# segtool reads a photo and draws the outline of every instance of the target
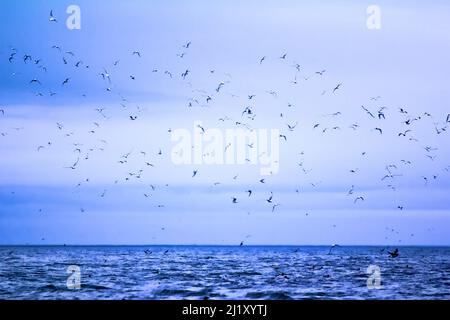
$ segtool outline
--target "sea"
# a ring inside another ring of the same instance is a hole
[[[247,300],[323,299],[432,299],[443,300],[450,299],[450,247],[399,247],[399,257],[392,258],[389,253],[394,247],[356,246],[160,246],[0,246],[0,300],[70,300],[74,299],[91,300],[145,300],[149,299],[164,300],[240,299]]]

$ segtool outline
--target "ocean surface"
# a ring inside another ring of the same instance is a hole
[[[320,246],[114,246],[2,246],[0,250],[0,299],[225,299],[450,299],[450,247],[399,247],[400,255],[396,258],[389,257],[388,251],[394,248],[372,247],[337,247],[333,248]],[[378,266],[380,274],[366,272],[370,265]],[[377,286],[373,276],[380,280],[381,287]]]

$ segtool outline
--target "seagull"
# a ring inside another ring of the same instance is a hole
[[[368,114],[373,118],[375,118],[373,114],[366,108],[363,106],[361,106],[364,111],[366,111],[367,115]]]
[[[333,93],[335,93],[335,91],[336,91],[340,88],[342,84],[340,82],[339,85],[338,83],[334,89],[333,88]]]
[[[354,186],[353,184],[347,194],[349,195],[353,194],[354,190]]]
[[[49,21],[52,22],[57,22],[57,19],[53,16],[53,12],[51,9],[50,14]]]
[[[4,109],[0,109],[0,111],[4,117],[5,113]]]
[[[446,123],[450,123],[450,114],[448,114],[446,119]]]
[[[269,203],[272,203],[273,194],[271,191],[271,196],[267,199],[265,200]]]
[[[187,75],[188,75],[190,71],[187,69],[186,69],[184,73],[181,74],[181,75],[183,79],[184,80]]]
[[[399,136],[404,136],[405,137],[407,133],[411,132],[411,130],[407,130],[402,133],[401,131],[398,135]]]
[[[32,83],[36,83],[40,85],[41,85],[41,82],[37,79],[35,78],[31,80],[30,83],[31,84]]]
[[[189,42],[182,46],[185,47],[183,48],[189,49],[189,48],[191,44],[190,40]]]
[[[195,177],[196,176],[198,171],[196,170],[194,170],[193,173],[192,177]]]
[[[377,128],[374,129],[377,130],[381,135],[383,133],[382,129],[377,127]]]
[[[25,54],[23,58],[25,64],[27,60],[33,61],[32,60],[32,59],[31,55]]]
[[[77,160],[72,166],[68,167],[65,168],[75,170],[77,165],[78,165],[79,159],[78,157]]]
[[[358,200],[364,201],[365,200],[364,197],[360,196],[361,197],[357,197],[354,201],[355,204]]]
[[[264,56],[260,59],[259,63],[261,66],[262,62],[266,59],[266,56]]]
[[[62,82],[62,86],[67,85],[65,84],[69,84],[68,83],[70,79],[71,78],[67,78]]]
[[[246,193],[247,191],[249,198],[251,196],[252,192],[252,190],[247,190]]]
[[[283,59],[286,59],[287,54],[285,52],[283,55],[278,58],[285,60]]]
[[[139,51],[134,51],[133,50],[132,55],[137,55],[140,59],[141,55]]]
[[[298,124],[298,122],[296,122],[295,125],[291,125],[287,124],[288,127],[290,131],[293,131]]]
[[[273,213],[276,208],[277,207],[281,204],[276,204],[272,206],[272,211]]]
[[[236,197],[232,197],[232,203],[237,203],[237,198]]]
[[[321,76],[326,72],[326,70],[323,70],[315,72],[317,74]]]
[[[340,246],[337,244],[333,244],[330,248],[329,253],[328,251],[328,255],[330,255],[332,251],[333,248],[338,247]]]
[[[397,247],[394,251],[390,251],[388,252],[390,257],[393,258],[395,258],[399,256],[399,251]]]
[[[216,89],[216,92],[219,92],[220,90],[225,84],[224,82],[221,82]]]

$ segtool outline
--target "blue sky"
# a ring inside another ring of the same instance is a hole
[[[300,1],[79,1],[18,1],[1,3],[0,80],[0,132],[0,244],[34,243],[117,244],[179,243],[188,244],[235,244],[243,240],[249,244],[450,244],[450,172],[449,136],[444,130],[450,92],[447,87],[450,65],[449,4],[442,0],[428,3],[348,1],[327,1],[319,3]],[[250,165],[173,165],[170,156],[172,145],[169,130],[180,128],[194,130],[194,122],[201,121],[205,128],[234,129],[234,121],[218,121],[224,117],[250,122],[254,129],[279,129],[288,139],[281,141],[279,172],[261,184],[259,167]],[[81,8],[81,30],[70,30],[65,27],[67,5],[76,4]],[[381,30],[366,29],[366,8],[373,3],[381,8]],[[372,119],[361,109],[362,104],[375,114],[383,106],[386,119]],[[248,105],[256,112],[255,121],[242,118],[242,112]],[[390,164],[395,177],[382,180]],[[265,201],[273,192],[276,211]],[[26,53],[40,63],[22,62]],[[101,80],[105,68],[112,82]],[[58,23],[47,20],[52,9]],[[8,62],[13,47],[17,52],[12,63]],[[179,76],[187,69],[191,71],[185,81]],[[80,157],[76,170],[66,169]],[[125,179],[143,169],[142,177]],[[125,164],[118,163],[126,153],[131,153]],[[338,82],[343,84],[336,94],[331,93]],[[225,83],[219,94],[215,91],[220,81]],[[285,124],[299,123],[293,132]],[[406,126],[404,120],[422,118]],[[194,98],[201,103],[188,108]],[[60,85],[65,78],[70,78],[69,85]],[[397,134],[409,129],[407,138]],[[42,84],[29,84],[36,77]],[[249,188],[254,191],[250,198],[245,192]],[[277,91],[277,99],[266,92]],[[361,195],[366,201],[353,203]],[[138,117],[136,121],[129,121],[129,115]],[[204,99],[209,95],[213,98],[209,104]],[[314,72],[327,70],[321,77]],[[358,130],[348,128],[357,122]],[[382,136],[374,128],[383,128]],[[141,58],[131,53],[139,50]],[[347,195],[352,185],[355,193]],[[399,113],[403,107],[409,114]]]

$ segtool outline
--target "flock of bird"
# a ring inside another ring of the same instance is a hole
[[[244,104],[238,114],[222,116],[216,121],[230,126],[252,130],[257,117],[257,99],[280,98],[280,92],[272,89],[261,93],[248,92],[245,97],[223,91],[234,80],[230,73],[224,73],[224,80],[212,85],[212,90],[196,89],[190,79],[193,70],[186,66],[182,71],[154,68],[150,71],[172,81],[180,81],[192,94],[186,101],[186,113],[196,107],[214,108],[214,100],[221,95],[227,95]],[[419,122],[430,120],[430,129],[437,135],[445,135],[450,124],[450,114],[436,115],[425,112],[417,113],[411,112],[405,107],[372,107],[382,100],[381,95],[368,98],[368,104],[364,103],[357,107],[360,117],[364,117],[373,123],[372,127],[367,129],[379,135],[386,135],[383,125],[391,114],[398,113],[403,119],[399,126],[397,137],[419,145],[423,143],[414,133],[415,125]],[[79,57],[75,51],[64,50],[62,45],[54,45],[48,50],[53,50],[61,55],[59,64],[71,66],[71,72],[83,68],[95,75],[106,92],[116,95],[118,108],[124,115],[121,121],[138,121],[145,109],[139,106],[131,107],[130,99],[122,95],[116,87],[114,69],[120,65],[121,60],[117,59],[107,66],[92,66]],[[114,184],[141,179],[145,171],[157,166],[156,161],[149,160],[150,152],[144,149],[137,152],[126,152],[118,156],[115,161],[127,168],[125,176],[113,178]],[[55,124],[62,136],[71,140],[75,157],[66,161],[65,169],[76,171],[79,167],[81,162],[88,161],[93,153],[103,151],[113,142],[104,137],[99,137],[100,145],[87,147],[83,144],[76,142],[76,132],[67,130],[62,121]],[[46,64],[44,60],[34,54],[11,47],[6,59],[10,65],[17,67],[18,71],[12,73],[10,77],[18,77],[20,73],[19,69],[26,65],[46,74],[59,67]],[[63,88],[70,87],[73,76],[69,75],[60,79],[59,88],[49,88],[38,76],[24,80],[24,86],[28,86],[36,97],[54,97],[64,93],[59,91]],[[356,133],[362,127],[356,121],[345,127],[339,120],[344,111],[337,111],[325,116],[334,121],[332,125],[325,126],[320,120],[302,127],[310,127],[311,132],[320,132],[325,135],[330,132],[346,129]],[[396,163],[387,163],[385,167],[385,175],[380,177],[380,181],[387,182],[387,189],[396,190],[395,180],[402,175],[400,165],[412,166],[413,162],[405,158]],[[291,86],[296,86],[313,78],[321,79],[327,75],[327,69],[321,69],[308,75],[303,74],[301,65],[292,61],[292,71],[296,76],[288,81]],[[292,132],[298,129],[300,119],[288,119],[288,111],[296,106],[290,102],[278,116],[284,123],[284,129],[279,138],[286,142]],[[270,177],[255,177],[255,184],[265,186],[269,192],[264,200],[271,212],[276,213],[283,204],[276,201],[277,196],[270,188]],[[108,113],[109,107],[93,106],[98,116],[98,120],[88,120],[92,125],[90,133],[94,136],[104,121],[108,121],[112,117]],[[284,52],[277,57],[262,56],[255,59],[255,65],[261,68],[274,61],[289,64],[290,55]],[[366,196],[357,190],[357,185],[352,185],[342,193],[349,197],[355,206],[366,200]],[[229,201],[236,206],[245,195],[246,199],[254,197],[254,190],[244,187],[240,194],[233,195]],[[344,87],[344,83],[338,83],[323,90],[320,95],[338,96]],[[173,54],[179,59],[185,59],[194,44],[189,41],[179,46],[180,51]],[[423,145],[423,154],[433,162],[437,156],[438,148],[428,145]],[[127,166],[131,157],[142,157],[142,168],[128,170]],[[140,61],[144,60],[145,53],[138,50],[129,50],[130,56]],[[426,184],[439,178],[439,172],[426,176],[418,177]],[[0,103],[0,119],[8,117],[9,110],[13,108]],[[36,146],[35,152],[44,152],[52,146],[51,138],[48,142]],[[143,197],[149,198],[160,187],[152,184],[149,190],[143,193]],[[192,179],[196,179],[201,171],[201,167],[189,172]],[[51,10],[48,21],[57,25],[58,20]],[[311,170],[304,167],[303,161],[297,165],[306,176]],[[159,157],[169,152],[161,147],[154,156]],[[78,188],[89,181],[89,177],[75,183]],[[138,81],[137,76],[131,73],[127,76],[129,81]],[[406,205],[399,203],[394,206],[399,210],[403,210]],[[104,189],[99,198],[106,198],[108,190]],[[2,131],[0,137],[7,138],[9,131]],[[359,168],[349,169],[350,174],[357,174]],[[450,166],[438,169],[449,173]],[[357,151],[361,156],[365,156],[367,151]],[[206,128],[199,125],[198,129],[204,133]],[[209,74],[217,73],[216,69],[210,69]],[[212,181],[212,185],[218,186],[220,182]],[[163,208],[165,204],[157,204],[157,208]],[[85,214],[86,209],[82,207],[80,211]],[[10,128],[19,131],[24,128]],[[253,144],[247,144],[248,148],[252,148]],[[314,188],[317,183],[310,182]],[[87,94],[80,95],[87,99]],[[238,175],[231,177],[236,180]],[[143,69],[146,63],[142,62]],[[302,192],[296,188],[297,193]]]

